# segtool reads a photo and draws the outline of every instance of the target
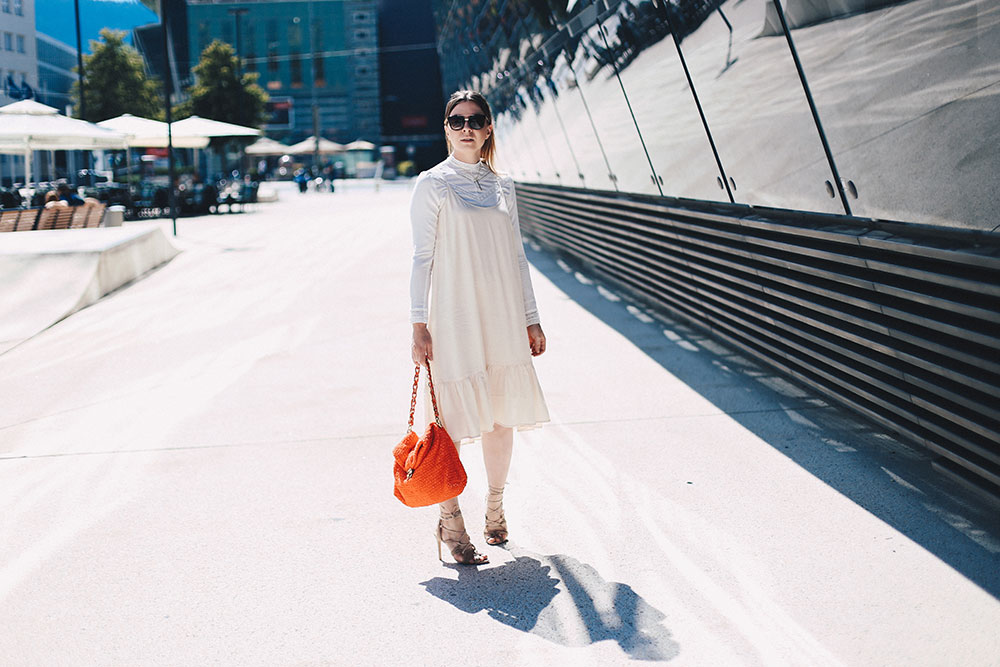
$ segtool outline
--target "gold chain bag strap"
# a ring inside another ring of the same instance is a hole
[[[418,437],[413,428],[420,372],[420,364],[415,366],[411,403],[407,430],[403,439],[393,450],[394,495],[404,504],[411,507],[420,507],[439,503],[459,495],[466,486],[467,476],[460,459],[457,447],[445,429],[441,421],[429,364],[426,364],[428,385],[435,418],[422,437]]]

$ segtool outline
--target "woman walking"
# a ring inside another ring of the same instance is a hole
[[[549,420],[547,408],[530,358],[545,352],[546,339],[540,325],[519,228],[512,178],[498,175],[494,169],[495,145],[490,108],[483,94],[466,90],[453,93],[446,106],[444,127],[450,153],[445,160],[417,178],[411,203],[414,249],[410,288],[411,292],[412,356],[416,364],[431,363],[442,422],[456,443],[481,438],[489,489],[484,535],[490,545],[504,544],[508,534],[502,501],[512,453],[513,428],[529,428]],[[444,541],[457,563],[479,565],[489,560],[471,544],[457,497],[440,504],[440,518],[436,532],[439,548]]]

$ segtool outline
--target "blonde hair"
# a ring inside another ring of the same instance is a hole
[[[453,93],[446,104],[444,119],[445,124],[455,106],[463,102],[472,102],[478,106],[487,119],[487,125],[492,125],[492,113],[488,102],[483,94],[477,91],[469,90],[460,90]],[[496,159],[496,151],[495,132],[491,132],[487,138],[481,150],[481,158],[490,170],[496,173],[494,163]],[[450,153],[453,149],[446,137],[447,147]]]

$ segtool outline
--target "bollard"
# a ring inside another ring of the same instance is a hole
[[[120,205],[113,205],[108,207],[105,213],[104,222],[104,227],[118,227],[122,226],[124,218],[125,207]]]

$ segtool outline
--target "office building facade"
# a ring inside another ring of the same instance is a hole
[[[416,171],[428,169],[446,156],[441,114],[443,107],[440,63],[435,43],[436,32],[431,9],[431,0],[380,0],[379,5],[379,55],[382,102],[382,144],[394,147],[397,163],[412,162]]]
[[[270,96],[270,118],[264,128],[268,135],[281,140],[296,141],[311,135],[317,126],[321,136],[342,142],[360,139],[379,143],[381,114],[379,79],[377,9],[374,0],[341,0],[222,2],[210,0],[189,0],[187,8],[189,59],[192,69],[204,47],[217,39],[233,45],[241,59],[244,71],[259,73],[258,83]]]
[[[33,94],[34,89],[38,88],[38,64],[35,35],[35,15],[34,0],[0,0],[0,105],[8,104]]]
[[[77,56],[75,48],[39,31],[36,35],[36,43],[38,67],[38,85],[35,91],[38,101],[64,111],[72,104],[71,93],[73,83],[78,79],[74,70],[77,65]]]

